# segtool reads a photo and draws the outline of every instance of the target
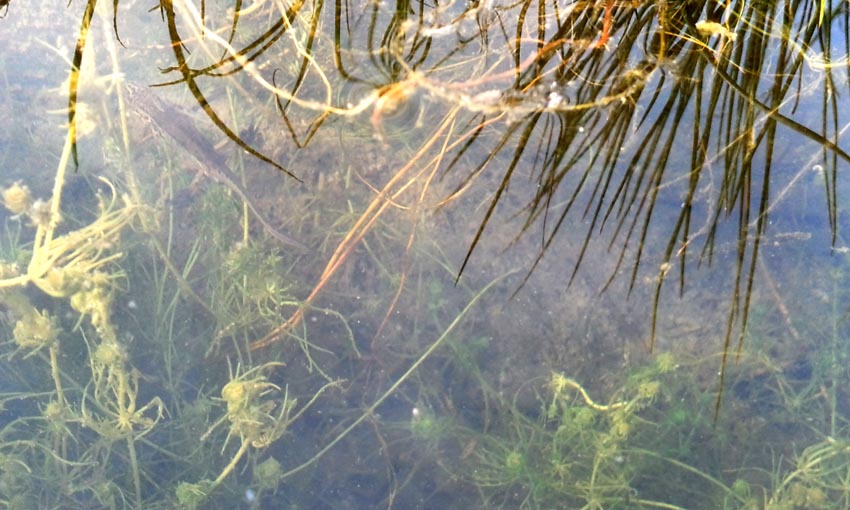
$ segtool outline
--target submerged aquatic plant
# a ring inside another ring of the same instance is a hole
[[[757,273],[755,265],[773,213],[800,179],[795,177],[779,189],[774,172],[779,136],[797,136],[811,144],[812,159],[804,166],[824,168],[825,208],[834,239],[836,228],[836,168],[850,157],[839,141],[845,130],[837,95],[831,92],[844,78],[845,59],[833,45],[848,17],[845,9],[799,1],[786,2],[672,5],[607,1],[564,6],[542,1],[500,5],[472,3],[462,8],[420,5],[384,13],[343,6],[335,13],[297,1],[282,12],[269,12],[270,20],[244,42],[237,37],[245,21],[238,12],[218,23],[230,28],[230,38],[208,32],[204,15],[178,2],[163,5],[173,58],[172,79],[185,85],[206,114],[232,139],[234,134],[208,100],[212,88],[202,78],[240,73],[254,90],[242,98],[247,104],[266,96],[277,105],[281,120],[295,147],[305,147],[330,120],[345,122],[367,115],[368,133],[384,143],[398,142],[385,134],[384,120],[401,105],[420,103],[419,111],[400,143],[410,154],[379,184],[370,183],[377,195],[346,234],[305,302],[312,303],[354,250],[391,210],[415,210],[425,202],[435,175],[447,176],[450,192],[430,200],[446,210],[487,181],[492,186],[466,254],[456,272],[459,277],[496,219],[511,184],[519,177],[533,182],[517,212],[526,217],[519,230],[540,232],[539,252],[528,263],[529,273],[541,263],[561,233],[578,220],[583,226],[578,252],[569,254],[568,280],[572,283],[602,232],[615,259],[606,288],[623,274],[630,293],[644,280],[654,288],[649,344],[655,343],[664,286],[673,279],[684,293],[687,274],[719,258],[720,248],[732,250],[727,319],[722,342],[724,354],[741,349]],[[253,343],[254,350],[270,345],[301,322],[304,310],[297,310],[276,329]],[[187,48],[206,50],[215,48],[203,62],[189,61]],[[818,111],[818,119],[800,118],[797,110]],[[283,54],[299,56],[278,69]],[[805,90],[804,83],[818,83],[818,90]],[[333,35],[322,32],[323,23],[333,27]],[[724,246],[726,230],[734,240]],[[803,102],[817,107],[797,108]]]
[[[806,64],[836,81],[838,61],[813,55],[817,44],[828,53],[831,27],[844,11],[827,9],[806,4],[627,3],[607,1],[564,5],[548,2],[406,5],[386,13],[375,3],[358,12],[346,4],[329,13],[324,4],[258,5],[229,13],[230,34],[207,27],[209,17],[184,1],[161,4],[176,72],[208,117],[231,139],[240,137],[217,108],[214,77],[244,75],[246,96],[229,96],[237,123],[243,104],[278,107],[279,119],[295,146],[320,143],[319,128],[336,120],[342,145],[328,152],[350,154],[348,143],[374,137],[403,156],[376,177],[354,159],[339,181],[360,182],[366,198],[353,196],[297,220],[326,244],[330,258],[304,257],[309,285],[290,276],[295,258],[247,238],[233,247],[225,235],[185,241],[169,209],[162,233],[143,220],[142,244],[129,244],[123,234],[147,208],[139,197],[172,189],[172,174],[157,167],[150,182],[138,181],[132,167],[108,182],[94,222],[58,235],[64,166],[60,166],[51,200],[35,201],[23,183],[13,184],[2,197],[9,210],[35,223],[31,255],[19,268],[9,259],[0,268],[0,298],[11,316],[9,332],[28,363],[48,368],[48,377],[32,376],[31,388],[52,381],[49,393],[28,392],[38,411],[3,428],[0,491],[11,507],[19,492],[48,506],[92,507],[231,506],[244,496],[239,484],[257,486],[251,506],[348,439],[361,424],[371,423],[393,484],[388,503],[418,475],[419,462],[390,460],[382,421],[403,403],[426,399],[458,415],[446,419],[431,411],[410,424],[414,440],[463,447],[438,469],[494,507],[677,508],[662,495],[639,485],[658,463],[709,480],[673,454],[641,451],[641,441],[661,424],[681,431],[677,453],[693,446],[696,418],[663,381],[676,364],[668,359],[630,377],[604,401],[603,391],[556,372],[540,388],[539,409],[521,408],[477,365],[505,339],[489,336],[486,311],[470,333],[457,326],[482,293],[435,282],[418,303],[426,314],[408,318],[405,300],[412,284],[427,288],[434,275],[417,267],[427,257],[457,276],[470,263],[519,175],[534,183],[519,208],[527,220],[521,230],[545,219],[535,267],[576,217],[587,230],[569,278],[588,257],[592,234],[607,229],[617,258],[611,278],[624,272],[634,288],[642,265],[659,303],[662,285],[679,274],[681,291],[699,242],[698,261],[711,260],[726,214],[733,218],[734,283],[723,354],[735,349],[734,333],[745,328],[759,245],[768,228],[770,169],[779,127],[793,128],[821,146],[830,222],[836,224],[834,167],[846,155],[837,142],[791,119],[794,79],[803,82]],[[762,491],[772,506],[825,506],[824,495],[841,499],[842,439],[803,450],[799,470]],[[377,374],[377,397],[351,382],[348,396],[321,410],[338,420],[313,452],[287,457],[286,432],[342,371]],[[476,201],[479,213],[466,257],[420,249],[429,211],[466,200]],[[347,323],[361,293],[333,287],[334,279],[369,279],[358,251],[365,251],[387,297],[370,332],[372,310]],[[457,410],[450,391],[438,393],[442,367],[459,368],[473,380],[484,411]],[[747,507],[758,490],[747,481],[731,484],[711,481],[729,508]],[[651,232],[665,197],[676,195],[675,223],[659,235]],[[757,79],[773,41],[778,47],[780,68],[764,84]],[[823,97],[823,125],[840,134],[834,93]],[[62,165],[73,152],[77,74],[69,82],[72,126]],[[395,364],[382,365],[382,332],[395,341]],[[75,52],[80,63],[93,13],[88,11]],[[469,300],[468,307],[444,313],[453,290]],[[391,115],[409,107],[410,127],[393,129]],[[704,182],[722,161],[722,182],[713,188]],[[364,85],[362,96],[343,94],[348,81]],[[53,300],[35,299],[23,288],[30,283]],[[130,471],[128,479],[108,480],[104,470]],[[223,357],[237,359],[235,373],[215,364]],[[843,432],[835,423],[837,398],[833,392],[831,436]],[[326,316],[341,324],[338,332],[320,328]],[[434,365],[439,347],[460,345]],[[301,354],[279,338],[298,338]],[[25,479],[35,469],[45,487]],[[202,352],[214,352],[221,357],[202,363]],[[286,468],[263,455],[296,463]],[[18,440],[34,422],[33,438]],[[414,466],[406,480],[397,466]],[[205,203],[225,209],[214,196]],[[696,120],[683,130],[689,111]]]
[[[176,496],[180,503],[193,509],[211,494],[235,468],[238,463],[248,452],[250,448],[266,448],[279,439],[286,431],[292,420],[291,414],[297,402],[289,397],[285,391],[281,401],[267,397],[272,393],[280,392],[280,388],[266,379],[262,372],[283,364],[277,363],[269,363],[236,375],[231,375],[230,381],[221,389],[221,399],[226,403],[226,413],[199,439],[204,442],[221,423],[228,422],[228,432],[222,447],[223,454],[231,437],[237,437],[240,443],[237,451],[214,480],[206,480],[196,483],[182,482],[178,485]]]
[[[122,197],[123,204],[118,204],[119,199],[112,187],[112,198],[100,202],[99,217],[90,224],[66,234],[54,238],[54,232],[61,219],[52,206],[48,217],[41,217],[39,211],[35,211],[36,203],[26,211],[37,227],[31,258],[25,274],[0,280],[0,288],[20,287],[30,282],[52,297],[67,298],[79,294],[82,306],[97,306],[95,302],[86,302],[81,294],[92,288],[101,287],[120,275],[109,275],[98,270],[122,257],[120,252],[110,254],[110,249],[118,244],[118,235],[136,216],[139,207],[132,204],[127,196]]]

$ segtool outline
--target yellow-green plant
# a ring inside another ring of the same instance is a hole
[[[196,508],[228,477],[251,448],[258,449],[267,448],[285,434],[290,424],[296,419],[327,389],[335,385],[331,383],[318,390],[307,404],[296,413],[292,413],[298,401],[289,397],[288,389],[283,389],[268,380],[264,372],[284,365],[278,362],[270,362],[239,373],[231,373],[229,381],[222,387],[220,400],[225,404],[226,412],[199,439],[205,442],[220,425],[227,423],[227,433],[221,449],[223,454],[231,438],[239,438],[239,447],[215,479],[206,479],[196,483],[183,481],[178,484],[175,494],[178,502],[185,508]],[[255,475],[261,488],[268,489],[282,479],[283,474],[273,475],[268,464],[260,464]]]
[[[163,411],[162,403],[156,398],[143,405],[137,405],[138,375],[129,373],[125,365],[125,356],[111,319],[112,289],[114,282],[124,274],[112,264],[122,256],[119,249],[121,232],[135,217],[139,209],[126,195],[119,199],[116,191],[108,181],[103,180],[112,192],[110,199],[100,198],[98,217],[89,224],[65,234],[55,235],[56,228],[61,221],[59,187],[55,188],[54,197],[48,202],[33,200],[26,185],[17,182],[3,192],[3,203],[14,213],[27,216],[36,227],[30,260],[24,273],[6,270],[0,283],[0,297],[17,317],[13,333],[18,348],[31,354],[47,348],[57,398],[47,405],[45,416],[49,422],[78,421],[108,440],[126,440],[135,490],[135,507],[141,507],[141,477],[135,455],[135,441],[153,428]],[[80,400],[81,414],[76,417],[68,406],[60,372],[59,326],[47,311],[36,309],[19,290],[29,282],[51,297],[63,299],[79,314],[79,323],[87,316],[97,335],[90,349],[93,395],[86,392]],[[58,454],[64,457],[68,450],[66,433],[59,439]],[[90,399],[97,408],[98,418],[86,409]],[[65,170],[60,166],[56,182],[61,182]],[[68,431],[63,427],[56,427],[57,431]],[[146,416],[150,410],[154,417]]]
[[[487,431],[476,431],[445,421],[438,438],[425,437],[421,432],[422,412],[411,420],[411,430],[417,440],[461,445],[462,451],[452,462],[442,459],[436,461],[456,477],[466,480],[477,488],[486,505],[493,507],[502,506],[529,509],[563,507],[589,509],[614,508],[679,508],[666,502],[639,498],[632,481],[641,468],[633,453],[633,439],[654,425],[641,417],[641,413],[662,396],[662,382],[674,369],[675,363],[665,354],[655,364],[635,372],[609,400],[603,401],[593,398],[588,390],[576,380],[558,372],[553,372],[542,387],[546,394],[540,396],[540,407],[536,416],[520,411],[513,402],[493,394],[488,397],[492,403]],[[486,394],[491,392],[490,388],[481,388]],[[437,419],[428,414],[427,420]]]

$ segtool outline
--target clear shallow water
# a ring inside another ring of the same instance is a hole
[[[686,508],[843,507],[846,429],[843,181],[838,180],[832,212],[825,201],[830,168],[846,164],[822,155],[822,144],[779,123],[769,166],[769,226],[761,233],[758,257],[751,260],[766,170],[770,117],[753,107],[753,157],[730,129],[748,109],[732,99],[706,120],[714,74],[698,54],[675,50],[663,64],[647,68],[657,47],[645,42],[617,52],[626,28],[615,29],[609,48],[595,47],[603,33],[571,5],[577,28],[569,38],[529,33],[519,58],[511,58],[497,20],[517,19],[521,9],[499,5],[466,12],[459,5],[402,21],[382,5],[319,6],[306,7],[254,66],[225,79],[199,78],[199,89],[223,123],[245,144],[297,176],[299,181],[250,155],[219,132],[183,85],[152,89],[189,140],[208,139],[267,221],[309,247],[303,251],[278,244],[222,181],[192,182],[206,158],[132,105],[120,108],[113,75],[147,85],[176,77],[158,72],[174,64],[166,26],[146,5],[119,5],[121,45],[115,44],[109,12],[95,19],[82,75],[78,112],[80,169],[67,175],[57,236],[69,232],[68,243],[39,244],[37,208],[3,216],[4,443],[3,501],[13,506],[108,508],[456,508],[626,508],[664,504]],[[24,9],[12,3],[1,35],[15,57],[3,61],[5,125],[2,134],[4,187],[20,180],[40,200],[50,196],[63,145],[68,64],[83,5]],[[801,89],[778,110],[814,131],[820,127],[825,75],[813,46],[800,73]],[[194,67],[218,60],[233,17],[209,9],[205,36],[193,33],[180,4],[177,21]],[[240,47],[277,25],[278,7],[259,3],[238,24],[233,45]],[[457,274],[507,172],[513,172],[458,282]],[[688,82],[705,85],[698,112],[692,95],[677,122],[669,120]],[[769,58],[755,94],[767,104],[775,65]],[[692,206],[688,234],[671,243],[685,202]],[[707,129],[706,160],[695,161],[690,139]],[[280,86],[285,116],[261,83]],[[621,56],[631,71],[595,72]],[[778,39],[766,28],[770,58],[779,58]],[[538,36],[560,52],[557,60],[531,41]],[[843,134],[845,97],[839,93],[837,131]],[[33,264],[33,252],[57,255],[56,262]],[[738,336],[745,309],[749,321],[739,350]],[[846,72],[832,76],[836,89],[846,88]],[[717,40],[702,49],[723,57]],[[844,39],[835,34],[831,44],[840,55]],[[745,244],[737,238],[741,223],[749,228]],[[718,376],[729,331],[723,380]],[[561,214],[570,210],[548,246]],[[529,209],[538,212],[523,231]]]

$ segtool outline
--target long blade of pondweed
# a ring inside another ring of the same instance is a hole
[[[371,404],[359,417],[312,457],[298,466],[289,470],[281,476],[281,480],[297,473],[313,464],[349,434],[355,428],[366,419],[374,414],[375,410],[389,397],[412,375],[423,362],[439,348],[483,295],[497,284],[518,271],[518,269],[504,274],[494,279],[475,294],[469,302],[458,314],[442,333],[390,387],[390,388]]]

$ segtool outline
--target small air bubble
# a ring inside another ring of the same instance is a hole
[[[547,106],[549,108],[556,108],[561,105],[563,101],[563,97],[557,92],[554,91],[549,94]]]

